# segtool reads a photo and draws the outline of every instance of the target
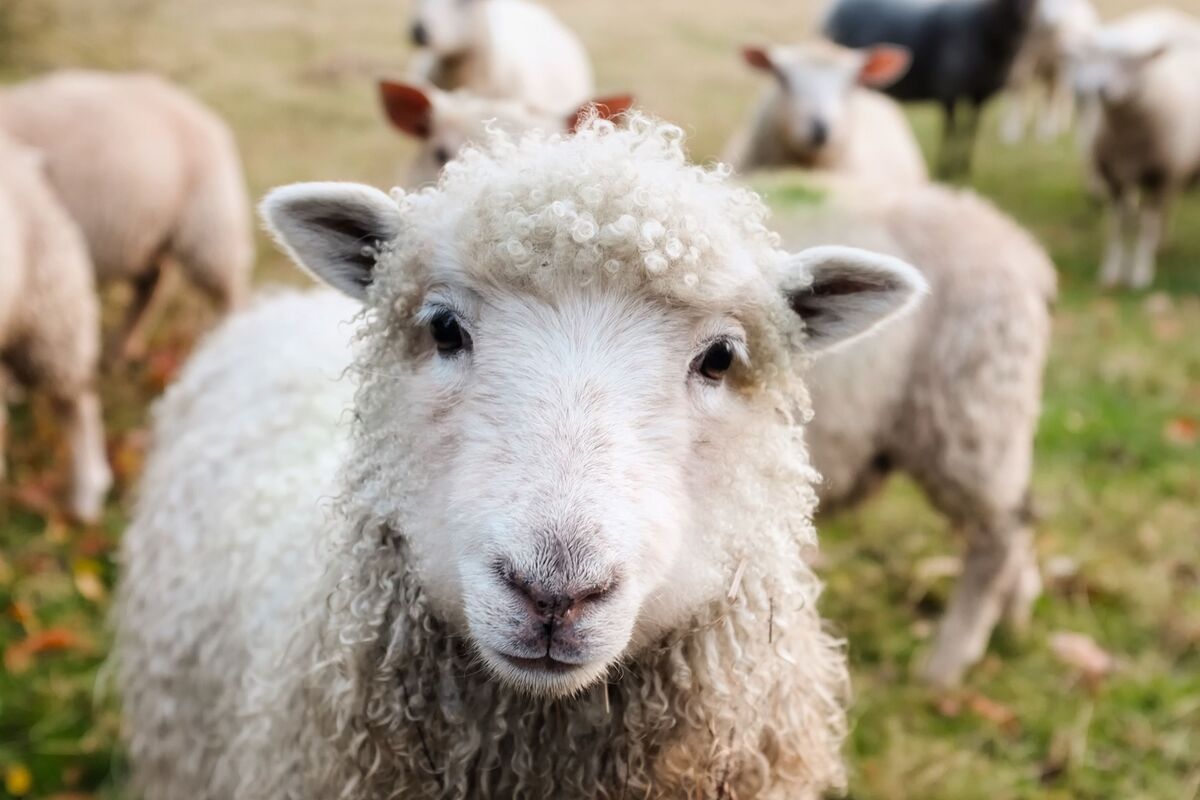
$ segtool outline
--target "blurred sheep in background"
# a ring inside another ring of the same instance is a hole
[[[885,87],[899,79],[909,67],[911,57],[903,48],[880,46],[855,51],[828,42],[815,41],[799,45],[744,49],[743,55],[749,66],[768,73],[775,79],[760,103],[751,122],[728,146],[725,159],[740,173],[759,168],[795,165],[904,183],[923,182],[929,178],[922,153],[903,111],[893,100],[871,89]]]
[[[1172,201],[1200,175],[1200,20],[1168,8],[1133,13],[1100,28],[1079,56],[1076,80],[1081,93],[1095,101],[1098,111],[1097,126],[1091,138],[1088,157],[1103,186],[1110,209],[1108,238],[1099,277],[1104,286],[1146,287],[1153,283],[1156,258]]]
[[[412,73],[413,80],[445,90],[466,89],[478,96],[516,100],[535,112],[563,115],[583,103],[594,94],[593,72],[588,55],[578,37],[545,8],[525,0],[415,0],[411,26],[411,41],[420,49]]]
[[[513,134],[537,128],[544,130],[572,130],[583,115],[591,108],[602,118],[612,118],[629,109],[633,101],[627,94],[596,99],[565,115],[534,111],[515,101],[480,97],[463,90],[446,92],[431,86],[420,86],[382,79],[379,84],[381,101],[388,120],[400,132],[419,141],[419,149],[406,174],[404,185],[413,188],[435,182],[443,167],[469,143],[480,139],[489,127]]]
[[[1036,121],[1038,134],[1044,140],[1050,140],[1066,132],[1070,127],[1075,111],[1076,100],[1072,76],[1072,63],[1100,23],[1098,15],[1090,0],[1038,0],[1026,40],[1013,65],[1008,86],[1007,110],[1001,128],[1002,139],[1010,143],[1016,143],[1024,138],[1029,127]]]
[[[825,35],[839,44],[858,48],[882,44],[902,45],[912,53],[912,63],[907,73],[884,90],[899,101],[937,101],[944,110],[944,127],[937,172],[942,178],[968,174],[982,106],[1006,84],[1013,61],[1024,41],[1036,0],[936,0],[927,3],[910,0],[837,0],[824,23]]]
[[[0,90],[0,129],[44,153],[50,183],[85,235],[99,284],[128,280],[135,291],[114,348],[125,358],[143,355],[151,305],[168,261],[177,263],[184,275],[223,311],[239,306],[246,295],[254,259],[253,224],[238,150],[227,124],[188,94],[155,75],[70,71],[54,73]]]
[[[106,456],[103,423],[95,383],[100,350],[99,307],[84,238],[45,179],[42,156],[0,134],[0,404],[0,477],[4,476],[4,443],[7,419],[5,380],[9,374],[24,386],[47,393],[66,427],[71,459],[69,510],[77,517],[90,523],[98,519],[112,479]]]
[[[1042,400],[1042,377],[1051,334],[1049,305],[1056,294],[1056,271],[1044,249],[1013,220],[973,193],[930,184],[899,186],[879,181],[822,176],[817,184],[825,199],[774,220],[789,249],[820,243],[856,246],[887,252],[917,266],[930,286],[930,295],[914,313],[869,336],[817,358],[808,378],[815,414],[805,433],[813,463],[824,479],[818,487],[822,512],[855,504],[874,493],[893,470],[908,473],[967,543],[964,564],[932,651],[922,667],[922,678],[937,686],[954,686],[983,655],[993,629],[1003,616],[1017,631],[1025,629],[1042,586],[1034,548],[1030,502],[1034,441]]]

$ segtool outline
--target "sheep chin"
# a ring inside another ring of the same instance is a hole
[[[523,694],[533,697],[567,698],[579,694],[599,681],[609,670],[611,663],[609,659],[576,664],[569,664],[551,659],[527,659],[508,656],[484,645],[479,645],[479,656],[491,674],[504,685]]]

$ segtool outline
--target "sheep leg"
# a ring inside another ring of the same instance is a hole
[[[955,150],[958,140],[957,127],[957,103],[952,99],[943,102],[943,128],[942,139],[939,150],[937,171],[938,177],[944,179],[950,177],[954,174]]]
[[[971,101],[967,103],[966,120],[961,137],[961,144],[959,153],[958,176],[965,176],[969,174],[972,168],[973,156],[981,113],[981,103]]]
[[[1141,289],[1150,286],[1154,279],[1156,258],[1165,225],[1166,207],[1165,192],[1144,190],[1137,221],[1137,234],[1128,281],[1130,288]]]
[[[60,398],[56,403],[64,413],[69,442],[72,467],[71,491],[69,505],[71,512],[76,518],[89,523],[96,522],[101,514],[105,497],[112,483],[112,475],[107,460],[102,416],[99,398],[93,390],[89,389],[80,392],[70,399]]]
[[[1105,253],[1100,272],[1100,282],[1103,287],[1113,287],[1119,284],[1122,279],[1127,259],[1127,245],[1136,215],[1132,194],[1122,187],[1110,187],[1111,202],[1107,225],[1108,229]]]
[[[962,571],[939,629],[932,652],[922,669],[922,677],[931,684],[942,688],[959,684],[967,669],[982,658],[993,630],[1011,601],[1019,578],[1024,575],[1031,543],[1031,536],[1027,529],[1001,529],[975,526],[968,534],[967,548]]]
[[[1064,133],[1069,129],[1073,112],[1073,91],[1067,80],[1061,75],[1057,75],[1048,87],[1047,109],[1040,126],[1040,136],[1045,141],[1051,141]]]
[[[126,312],[119,339],[118,351],[122,360],[139,360],[145,356],[147,348],[146,337],[148,329],[162,297],[163,274],[164,268],[160,262],[133,281],[134,295]]]
[[[1014,66],[1010,78],[1005,105],[1005,112],[1000,131],[1002,141],[1007,144],[1014,145],[1020,142],[1024,137],[1030,121],[1034,116],[1034,110],[1036,102],[1036,82],[1028,63],[1028,59],[1022,58]]]

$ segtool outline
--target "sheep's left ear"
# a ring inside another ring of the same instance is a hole
[[[435,90],[427,89],[410,84],[381,79],[378,85],[381,103],[385,113],[392,125],[401,132],[418,139],[428,139],[433,131],[433,125]]]
[[[909,311],[928,290],[928,284],[916,269],[900,259],[855,248],[836,246],[823,246],[805,250],[791,257],[784,268],[783,290],[791,307],[805,322],[810,351],[821,352],[842,345]]]
[[[368,285],[373,281],[377,255],[382,247],[396,239],[401,233],[400,211],[395,201],[388,195],[372,187],[360,184],[327,182],[294,184],[275,189],[266,196],[260,206],[260,212],[270,233],[295,262],[312,275],[356,300],[365,300]]]
[[[880,89],[890,86],[902,78],[909,70],[912,59],[911,52],[905,47],[894,45],[878,45],[862,51],[863,62],[858,75],[858,82],[864,86]]]
[[[585,121],[593,118],[607,120],[612,120],[630,110],[634,103],[634,97],[629,94],[621,94],[594,99],[585,103],[566,118],[566,130],[571,133],[576,132]]]

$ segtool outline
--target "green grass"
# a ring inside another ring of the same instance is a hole
[[[1195,799],[1200,785],[1200,449],[1194,429],[1200,421],[1200,197],[1178,206],[1154,291],[1138,294],[1100,293],[1093,287],[1100,242],[1099,210],[1082,189],[1078,160],[1069,141],[1009,148],[998,144],[989,118],[971,184],[1028,226],[1050,250],[1060,269],[1061,291],[1038,444],[1035,487],[1041,560],[1053,573],[1025,640],[1000,635],[962,693],[939,697],[917,685],[909,671],[944,604],[952,580],[930,569],[958,545],[912,484],[899,479],[864,508],[823,522],[825,614],[849,639],[854,675],[853,731],[848,747],[854,800],[1045,798]],[[401,5],[391,0],[362,0],[351,7],[328,0],[12,0],[0,9],[0,74],[10,78],[65,64],[156,68],[195,90],[230,119],[239,136],[254,193],[290,180],[329,178],[391,183],[411,151],[378,120],[371,79],[404,66]],[[105,692],[106,616],[117,569],[113,559],[145,441],[147,407],[209,320],[202,307],[183,299],[159,331],[151,359],[106,375],[102,386],[119,486],[102,526],[86,530],[48,513],[44,499],[61,489],[61,444],[43,407],[18,406],[10,448],[13,477],[0,500],[0,777],[30,798],[120,798],[124,767],[116,739],[115,701]],[[740,67],[732,48],[744,40],[772,41],[800,36],[810,12],[785,12],[775,0],[575,3],[551,2],[582,33],[596,57],[601,91],[634,88],[648,107],[688,127],[697,159],[715,156],[754,98],[758,78]],[[1116,673],[1091,686],[1053,656],[1047,640],[1060,630],[1087,633],[1118,660]],[[294,280],[294,271],[263,240],[259,269],[262,280]],[[931,109],[915,109],[912,120],[931,155],[938,120]],[[813,192],[795,186],[772,194],[781,207],[818,201]],[[47,634],[50,649],[22,658],[22,644]]]

